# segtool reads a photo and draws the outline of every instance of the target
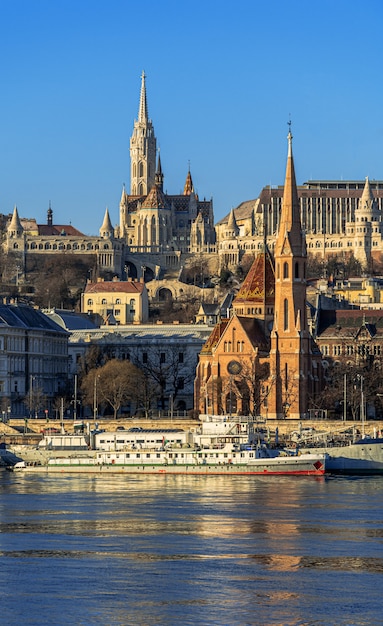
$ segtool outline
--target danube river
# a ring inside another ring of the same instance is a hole
[[[155,476],[151,477],[59,476],[41,476],[1,471],[0,476],[0,623],[8,626],[45,625],[133,625],[137,626],[188,625],[316,625],[382,625],[383,618],[383,478],[312,478]]]

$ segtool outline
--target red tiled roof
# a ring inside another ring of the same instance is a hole
[[[85,293],[113,293],[117,292],[130,293],[143,293],[146,284],[140,282],[122,281],[101,281],[96,283],[87,283],[85,289]]]
[[[71,225],[54,225],[41,224],[37,225],[39,235],[44,236],[73,236],[84,237],[85,235]]]
[[[273,303],[275,298],[275,283],[274,272],[270,257],[268,252],[257,255],[236,297],[233,302],[233,306],[242,303],[261,303],[259,302]]]

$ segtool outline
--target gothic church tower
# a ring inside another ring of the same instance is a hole
[[[152,122],[149,118],[146,93],[145,74],[146,73],[142,72],[141,81],[141,88],[138,118],[134,123],[134,127],[130,142],[131,178],[131,188],[130,193],[134,196],[138,195],[140,196],[147,195],[155,182],[156,162],[156,139]]]
[[[292,134],[289,130],[288,139],[288,155],[282,207],[280,216],[278,234],[274,251],[276,280],[275,287],[275,314],[271,337],[270,369],[271,373],[271,387],[269,409],[269,417],[280,418],[290,417],[298,419],[307,413],[309,368],[311,368],[311,339],[308,331],[306,307],[306,247],[300,219],[300,208],[297,190],[292,149]]]

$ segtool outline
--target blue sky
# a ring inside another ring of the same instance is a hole
[[[193,181],[200,197],[213,198],[216,222],[241,202],[258,196],[263,186],[283,184],[287,147],[287,123],[291,115],[297,183],[313,179],[383,179],[382,55],[383,3],[379,0],[268,1],[247,0],[225,3],[214,0],[170,0],[138,2],[124,0],[0,0],[0,213],[10,213],[16,204],[22,217],[34,217],[43,224],[51,201],[55,223],[71,223],[85,233],[97,234],[107,205],[114,225],[118,223],[118,208],[123,182],[129,187],[129,141],[138,109],[141,71],[146,71],[149,113],[155,128],[165,178],[164,187],[170,193],[179,193],[183,188],[190,160]]]

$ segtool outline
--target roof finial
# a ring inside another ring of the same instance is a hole
[[[293,136],[291,130],[291,124],[292,126],[291,118],[291,114],[289,114],[289,121],[287,122],[288,128],[289,126],[288,139],[288,156],[291,157],[292,155],[292,140]]]

